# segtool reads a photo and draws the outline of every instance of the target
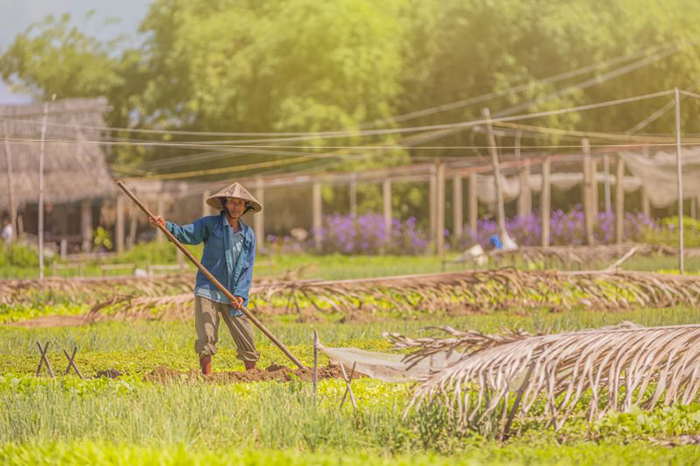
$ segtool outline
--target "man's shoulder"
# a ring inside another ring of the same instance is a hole
[[[214,215],[201,217],[198,221],[202,222],[206,225],[212,225],[218,222],[221,222],[221,216],[220,214],[218,215]]]

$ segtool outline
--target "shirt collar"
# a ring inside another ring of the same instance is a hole
[[[226,217],[223,211],[223,209],[220,214],[222,223],[225,229],[226,227],[230,228],[230,226]],[[248,226],[239,218],[238,220],[239,230],[239,231],[235,233],[233,234],[239,233],[243,233],[245,228]]]

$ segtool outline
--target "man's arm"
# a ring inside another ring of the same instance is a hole
[[[161,225],[166,227],[169,232],[173,234],[177,240],[184,244],[193,245],[201,243],[205,238],[208,232],[206,218],[201,218],[190,224],[181,226],[169,221],[165,221],[161,216],[150,219],[150,223],[154,226]]]

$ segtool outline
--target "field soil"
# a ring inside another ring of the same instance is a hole
[[[293,369],[273,363],[265,369],[256,368],[249,371],[216,372],[206,376],[197,371],[181,372],[165,366],[158,367],[143,378],[148,381],[160,383],[166,383],[177,380],[201,380],[213,383],[245,383],[276,380],[288,382],[297,379],[303,381],[312,381],[312,369]],[[334,364],[318,368],[318,380],[343,378],[342,373],[339,365]],[[363,377],[356,373],[352,379]]]
[[[62,327],[69,327],[85,325],[89,324],[88,314],[83,314],[81,315],[51,315],[38,317],[26,320],[8,323],[4,325],[28,328],[39,328]]]

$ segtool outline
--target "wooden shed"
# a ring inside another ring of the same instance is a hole
[[[47,243],[66,241],[75,249],[89,249],[92,235],[93,218],[97,216],[104,200],[114,196],[115,188],[102,145],[106,129],[104,118],[108,105],[106,98],[61,99],[49,104],[46,120],[43,175],[45,211],[45,239]],[[0,105],[0,134],[3,138],[0,151],[0,212],[9,213],[15,222],[16,230],[20,234],[36,235],[38,228],[38,203],[41,142],[45,103],[33,103],[24,105]]]

